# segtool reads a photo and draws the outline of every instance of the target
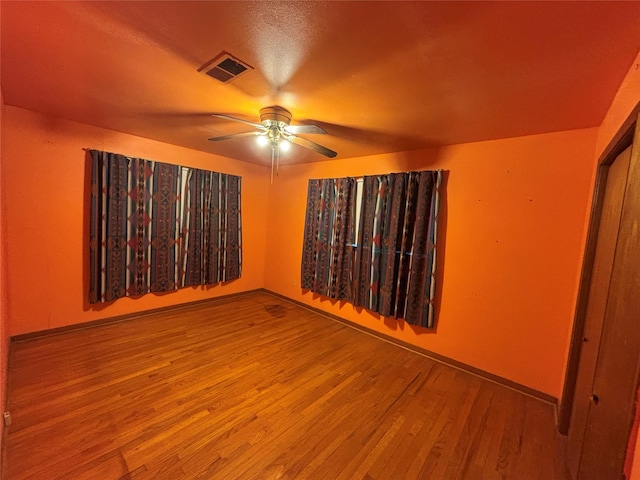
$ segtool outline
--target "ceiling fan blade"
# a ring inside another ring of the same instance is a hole
[[[293,126],[287,126],[283,128],[287,133],[294,134],[326,134],[327,132],[322,128],[316,125],[297,125]]]
[[[263,125],[258,123],[252,122],[224,114],[219,114],[215,113],[210,115],[212,115],[212,116],[225,119],[242,123],[246,124],[263,131],[267,129],[268,128]]]
[[[311,141],[304,138],[293,135],[288,135],[287,140],[291,141],[291,142],[301,146],[315,151],[327,157],[332,158],[336,157],[337,153],[336,152],[316,143]]]
[[[208,140],[213,142],[218,141],[226,140],[228,139],[245,137],[252,136],[264,135],[264,133],[262,132],[257,131],[254,131],[250,132],[245,132],[232,134],[216,137],[209,138]]]

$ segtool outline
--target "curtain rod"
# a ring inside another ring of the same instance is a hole
[[[84,147],[83,146],[82,150],[87,151],[95,151],[113,154],[116,155],[120,155],[129,157],[130,155],[126,155],[121,153],[113,152],[111,151],[98,148]],[[135,156],[131,156],[131,157],[140,158],[136,156]]]
[[[87,152],[92,151],[96,151],[110,154],[114,155],[118,155],[129,158],[139,159],[151,161],[158,161],[144,157],[141,157],[137,155],[130,155],[122,153],[115,152],[98,148],[83,147],[82,150]]]
[[[351,178],[357,180],[364,180],[365,176],[383,176],[388,175],[391,173],[397,173],[395,174],[404,173],[408,173],[412,171],[419,172],[425,171],[434,172],[443,172],[446,170],[442,169],[436,169],[434,170],[414,170],[402,172],[379,173],[373,174],[355,176],[351,176],[337,177],[338,178]],[[310,180],[320,180],[323,178],[310,178]]]

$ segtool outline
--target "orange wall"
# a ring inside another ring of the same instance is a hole
[[[593,170],[593,159],[597,132],[596,128],[452,146],[436,150],[417,151],[283,167],[270,189],[265,280],[266,288],[394,337],[557,397],[561,392],[573,314],[577,278],[581,264],[581,245]],[[437,168],[448,170],[445,216],[441,232],[440,280],[441,306],[436,334],[391,320],[383,320],[367,311],[359,312],[350,305],[331,302],[300,291],[299,282],[307,180],[311,178],[354,176],[376,173]]]
[[[4,110],[2,134],[2,192],[7,208],[5,217],[7,233],[6,249],[9,278],[8,328],[11,335],[42,330],[259,288],[263,288],[266,220],[266,197],[268,186],[268,172],[266,168],[134,136],[49,117],[7,105]],[[205,288],[188,288],[162,295],[149,294],[137,299],[124,298],[106,306],[95,308],[88,304],[86,287],[88,278],[85,266],[87,255],[87,230],[84,224],[86,203],[87,165],[84,148],[95,148],[155,160],[213,170],[242,176],[243,266],[242,278],[229,284]]]

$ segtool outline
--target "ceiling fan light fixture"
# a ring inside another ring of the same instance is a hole
[[[260,145],[270,145],[272,165],[272,177],[274,165],[276,176],[278,173],[279,156],[280,152],[288,152],[291,143],[316,152],[329,158],[335,158],[338,153],[319,144],[298,135],[301,134],[327,134],[324,129],[316,125],[297,125],[291,126],[291,113],[286,109],[276,105],[260,109],[260,124],[221,113],[211,113],[212,116],[253,126],[258,131],[252,132],[246,132],[209,138],[209,141],[216,141],[239,137],[256,136]]]

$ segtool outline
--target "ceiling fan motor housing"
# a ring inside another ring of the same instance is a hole
[[[292,118],[292,114],[286,109],[282,107],[278,106],[271,106],[260,109],[260,117],[261,123],[267,127],[274,126],[282,127],[289,126]]]

